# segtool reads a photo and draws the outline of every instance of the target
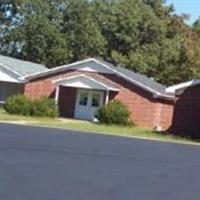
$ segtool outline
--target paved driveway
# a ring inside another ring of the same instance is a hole
[[[5,200],[200,200],[200,147],[172,144],[131,139],[100,135],[86,134],[61,130],[28,127],[0,124],[0,199]]]

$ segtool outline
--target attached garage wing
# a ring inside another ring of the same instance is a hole
[[[0,103],[4,103],[4,102],[8,97],[18,94],[23,94],[24,90],[24,84],[19,83],[15,83],[5,82],[0,81]]]

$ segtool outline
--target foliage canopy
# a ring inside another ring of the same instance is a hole
[[[15,57],[45,64],[50,67],[54,67],[59,65],[88,57],[100,57],[115,64],[143,73],[150,77],[154,77],[158,82],[168,85],[199,77],[200,71],[200,20],[196,21],[193,26],[187,25],[184,21],[184,16],[175,15],[173,6],[166,6],[163,0],[44,0],[0,0],[0,53]]]

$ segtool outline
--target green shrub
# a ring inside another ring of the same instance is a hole
[[[54,100],[46,98],[47,97],[37,100],[31,100],[22,95],[16,95],[18,96],[13,96],[8,98],[5,103],[4,105],[4,109],[10,114],[14,114],[28,116],[49,117],[57,117],[58,115],[58,109],[56,108]]]
[[[33,101],[33,104],[31,112],[32,112],[31,115],[34,116],[46,117],[50,117],[54,118],[58,116],[58,110],[55,105],[55,101],[53,99],[49,99],[45,97],[46,98],[44,98],[37,100]]]
[[[130,113],[125,105],[120,102],[120,101],[115,100],[102,107],[97,110],[96,117],[101,123],[110,124],[124,125],[128,125],[131,124],[130,119],[129,121]]]
[[[17,96],[13,96],[8,98],[7,99],[4,105],[4,109],[10,114],[16,114],[28,116],[30,115],[31,103],[25,96],[21,95],[15,95]]]

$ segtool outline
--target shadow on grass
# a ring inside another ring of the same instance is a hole
[[[188,134],[189,135],[177,133],[175,134],[169,131],[164,131],[158,132],[154,131],[156,134],[161,136],[162,135],[170,137],[176,140],[182,140],[189,141],[197,143],[200,143],[200,138],[196,137],[193,137]]]

